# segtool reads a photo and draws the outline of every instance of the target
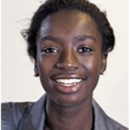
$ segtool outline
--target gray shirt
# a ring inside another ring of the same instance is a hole
[[[35,103],[31,102],[23,103],[2,103],[1,109],[2,111],[1,116],[2,114],[2,117],[1,130],[43,130],[45,123],[44,125],[45,119],[45,110],[46,98],[46,94],[45,94],[36,102]],[[94,111],[94,115],[95,119],[94,124],[94,130],[127,130],[129,129],[123,126],[106,115],[105,113],[95,101],[93,99],[92,104]]]

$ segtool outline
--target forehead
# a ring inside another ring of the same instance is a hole
[[[61,10],[61,11],[54,13],[45,18],[43,21],[39,32],[41,37],[46,35],[50,35],[62,37],[66,37],[68,38],[80,35],[93,35],[95,38],[96,39],[101,41],[101,36],[98,30],[97,31],[97,26],[95,22],[88,14],[75,10]]]

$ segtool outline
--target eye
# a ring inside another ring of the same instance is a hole
[[[83,47],[78,50],[80,53],[91,52],[92,50],[92,49],[87,47]]]
[[[45,53],[58,53],[59,52],[58,49],[54,48],[45,48],[41,51]]]

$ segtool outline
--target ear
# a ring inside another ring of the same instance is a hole
[[[37,61],[35,61],[34,68],[34,76],[36,77],[40,76],[39,75],[37,64]]]
[[[102,55],[101,63],[100,74],[102,75],[106,69],[107,65],[107,62],[108,52],[104,53]]]

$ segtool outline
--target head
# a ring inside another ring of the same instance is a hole
[[[77,104],[82,102],[87,99],[92,97],[92,92],[98,81],[100,73],[101,74],[105,71],[106,67],[106,62],[108,53],[113,50],[115,41],[113,31],[106,17],[105,13],[101,12],[95,5],[85,0],[49,0],[39,7],[32,19],[30,27],[23,34],[26,38],[28,45],[27,51],[30,57],[34,59],[35,63],[35,71],[36,75],[40,75],[41,82],[45,90],[48,94],[57,104],[68,105]],[[74,87],[62,87],[65,85],[65,81],[68,86],[76,86]],[[68,83],[67,79],[71,79],[70,83]],[[62,79],[64,80],[62,84]]]

